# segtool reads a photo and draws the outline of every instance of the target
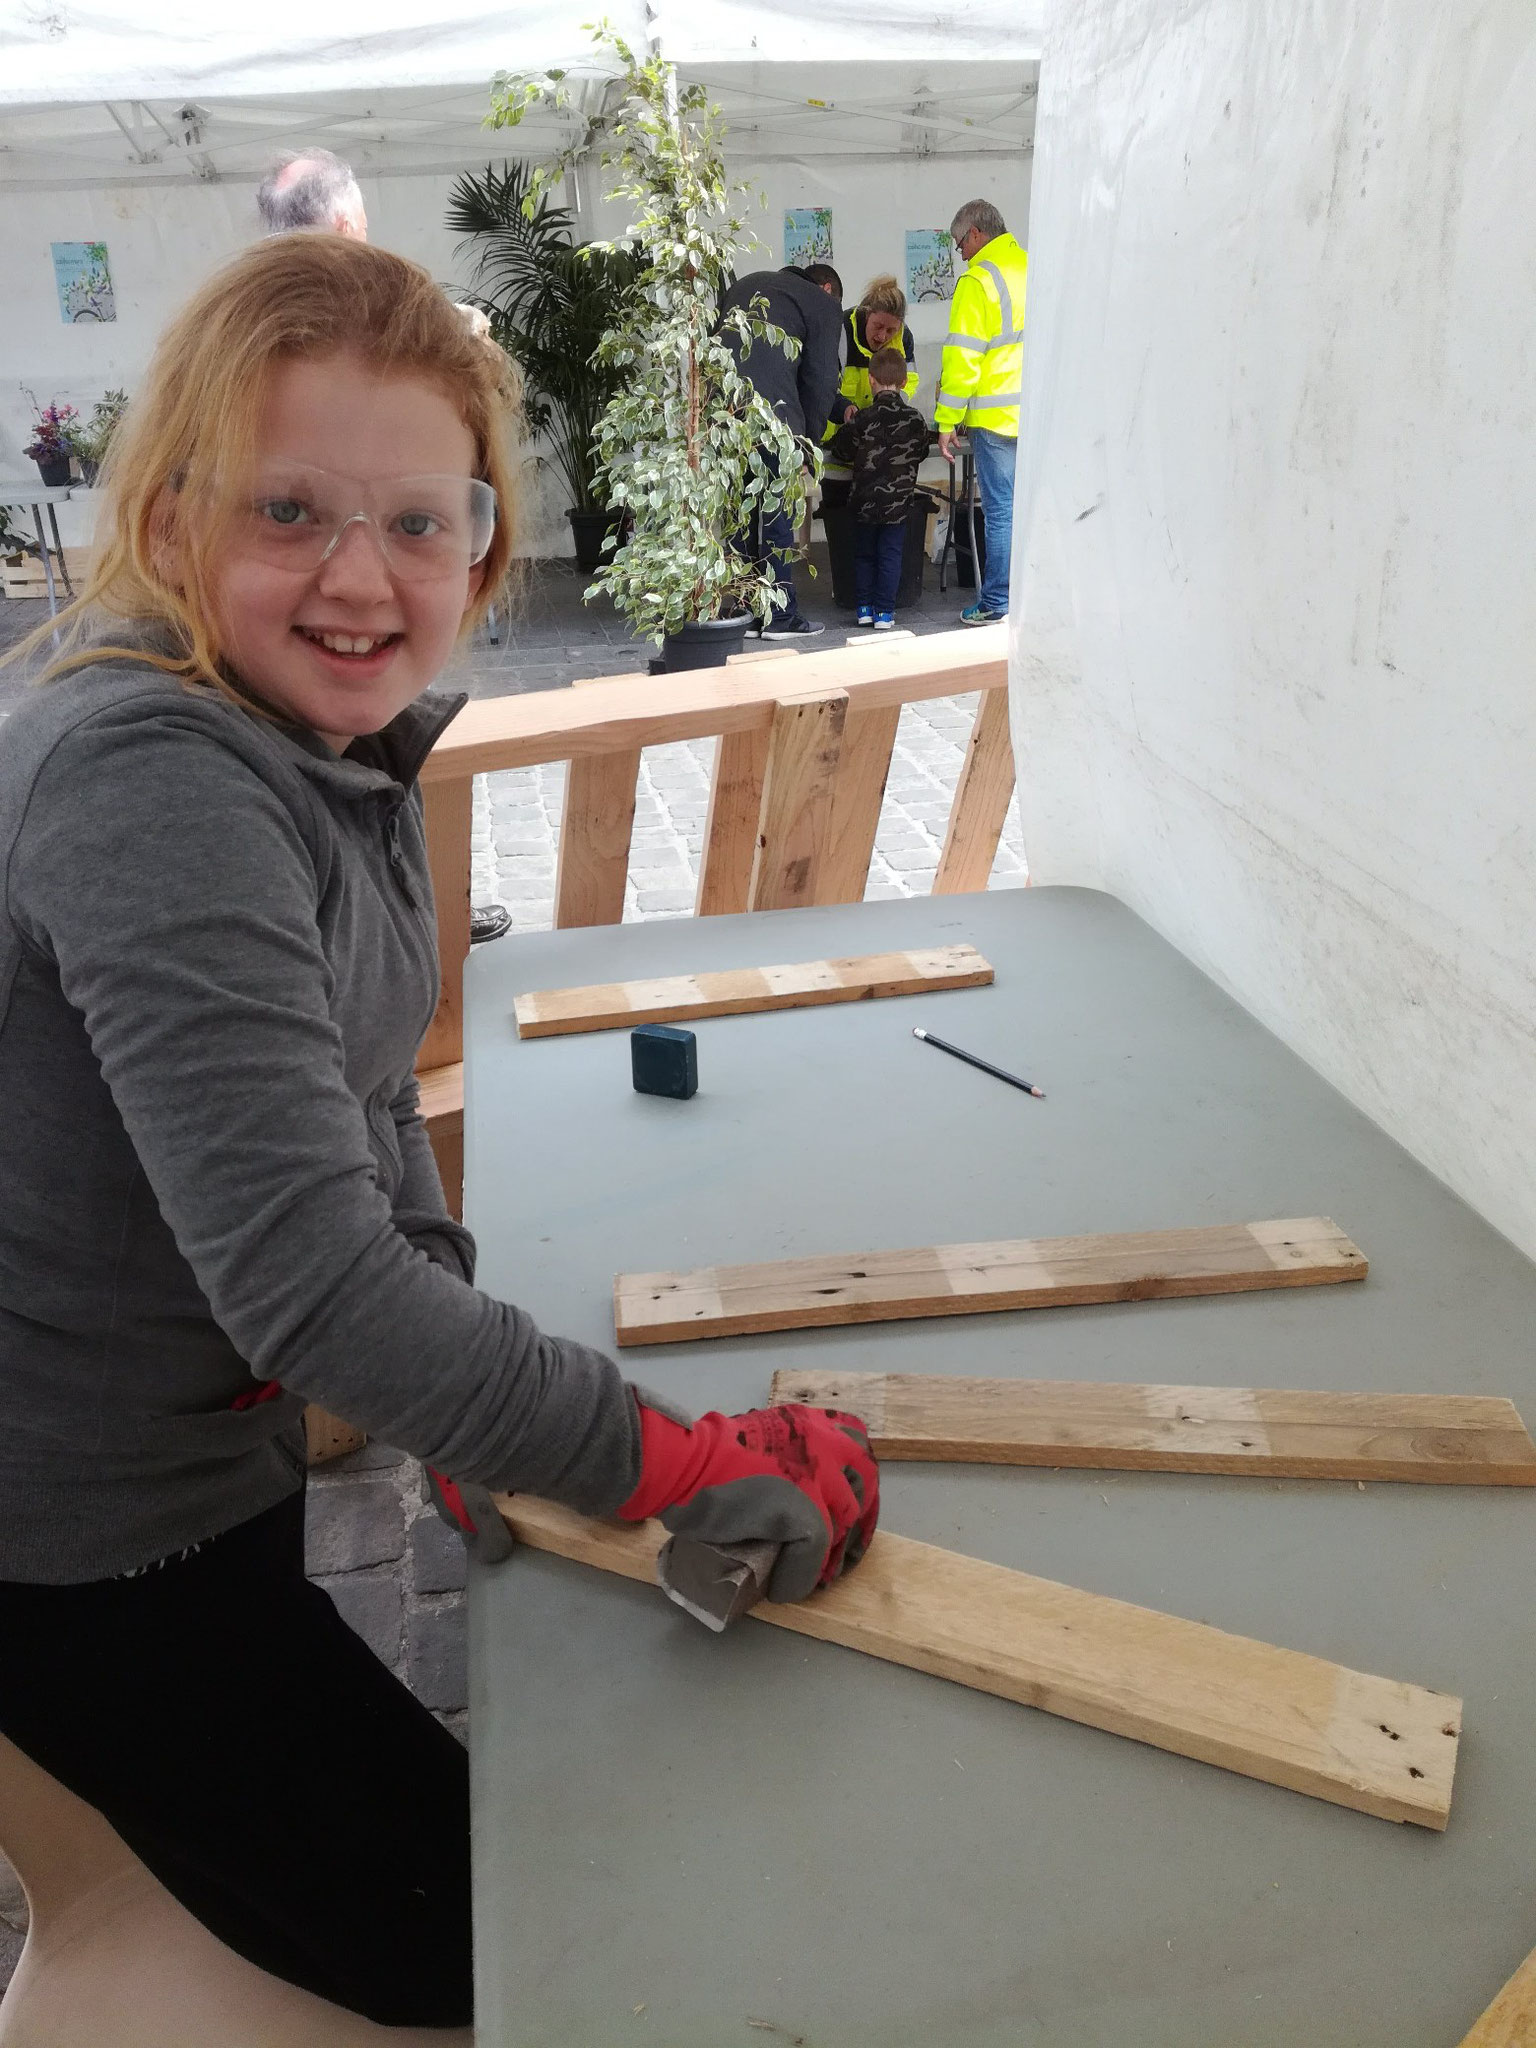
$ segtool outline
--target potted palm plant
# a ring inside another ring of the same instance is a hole
[[[741,373],[727,339],[746,349],[759,341],[796,351],[797,344],[752,311],[719,312],[719,302],[747,236],[742,187],[727,181],[723,159],[724,121],[701,85],[679,87],[673,68],[657,55],[643,61],[605,25],[593,33],[618,66],[607,109],[588,130],[609,179],[607,198],[630,203],[633,221],[622,241],[638,253],[639,275],[596,351],[617,382],[597,424],[597,488],[633,521],[623,542],[597,570],[588,595],[605,590],[637,630],[660,643],[666,668],[720,661],[740,646],[750,620],[771,618],[777,587],[750,540],[759,523],[781,507],[798,530],[819,456],[796,438]],[[491,124],[513,127],[533,104],[569,105],[564,73],[497,77]],[[567,152],[531,173],[524,212],[535,210],[575,152]]]
[[[604,334],[616,323],[641,271],[640,259],[629,249],[579,246],[572,239],[573,215],[542,196],[531,205],[532,167],[511,163],[459,178],[450,195],[446,223],[466,236],[459,253],[474,256],[472,301],[486,311],[494,337],[516,361],[524,379],[524,412],[528,426],[548,439],[552,461],[571,497],[568,510],[579,568],[589,573],[598,566],[605,537],[619,522],[600,492],[596,440],[597,422],[619,386],[618,372],[598,354]]]

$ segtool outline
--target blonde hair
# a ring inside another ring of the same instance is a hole
[[[907,307],[906,296],[894,274],[881,274],[870,281],[859,303],[858,310],[863,313],[880,312],[904,321]]]
[[[86,587],[60,614],[69,636],[40,680],[116,655],[127,655],[182,678],[229,690],[218,624],[213,558],[234,508],[239,479],[254,459],[259,421],[273,367],[285,361],[349,352],[380,374],[424,377],[439,387],[475,440],[475,474],[495,488],[499,511],[479,588],[464,617],[464,634],[483,619],[508,575],[515,535],[517,378],[501,349],[477,334],[422,267],[376,246],[329,233],[297,232],[258,242],[214,275],[169,324],[111,448],[100,478],[105,497]],[[161,623],[169,630],[174,652],[103,644],[100,628],[110,619]],[[49,621],[4,657],[17,660],[42,647],[53,627]],[[196,502],[210,507],[207,519],[178,518],[174,508]]]

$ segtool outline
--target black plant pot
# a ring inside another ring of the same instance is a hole
[[[603,543],[610,531],[621,536],[626,518],[622,512],[607,509],[591,510],[568,508],[566,514],[572,529],[577,567],[584,573],[592,573],[604,559],[611,559],[613,550],[603,553]]]
[[[742,651],[747,630],[753,622],[752,614],[743,614],[738,617],[692,622],[664,638],[660,666],[663,673],[725,664],[729,657]]]
[[[71,480],[71,461],[68,455],[51,460],[36,458],[36,463],[43,485],[50,488],[68,485]]]

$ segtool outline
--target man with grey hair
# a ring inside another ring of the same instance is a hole
[[[985,566],[976,603],[961,612],[961,623],[980,626],[1008,616],[1012,513],[1022,382],[1022,352],[1027,253],[1006,229],[1002,214],[989,200],[968,201],[955,215],[950,234],[967,267],[954,289],[935,414],[941,454],[954,461],[956,432],[963,427],[970,438],[985,525]]]
[[[257,206],[269,235],[303,229],[323,229],[367,241],[367,222],[362,196],[350,165],[321,147],[283,156],[268,172],[257,191]]]

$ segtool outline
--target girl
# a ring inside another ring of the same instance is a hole
[[[593,1513],[652,1514],[713,1539],[780,1542],[773,1597],[797,1599],[859,1557],[875,1525],[879,1483],[860,1424],[802,1408],[687,1421],[625,1384],[606,1356],[541,1333],[523,1311],[475,1291],[473,1239],[448,1217],[418,1107],[412,1061],[436,1002],[435,933],[416,771],[461,702],[428,687],[493,599],[511,553],[510,373],[420,269],[375,247],[324,233],[264,241],[215,276],[165,333],[109,466],[103,542],[66,651],[0,734],[0,1504],[0,1732],[103,1814],[164,1884],[222,1940],[268,1970],[387,2025],[464,2026],[471,2012],[467,1769],[462,1749],[367,1652],[303,1572],[303,1404],[311,1399],[469,1486],[527,1489]],[[306,1768],[326,1772],[324,1806],[301,1791]]]

